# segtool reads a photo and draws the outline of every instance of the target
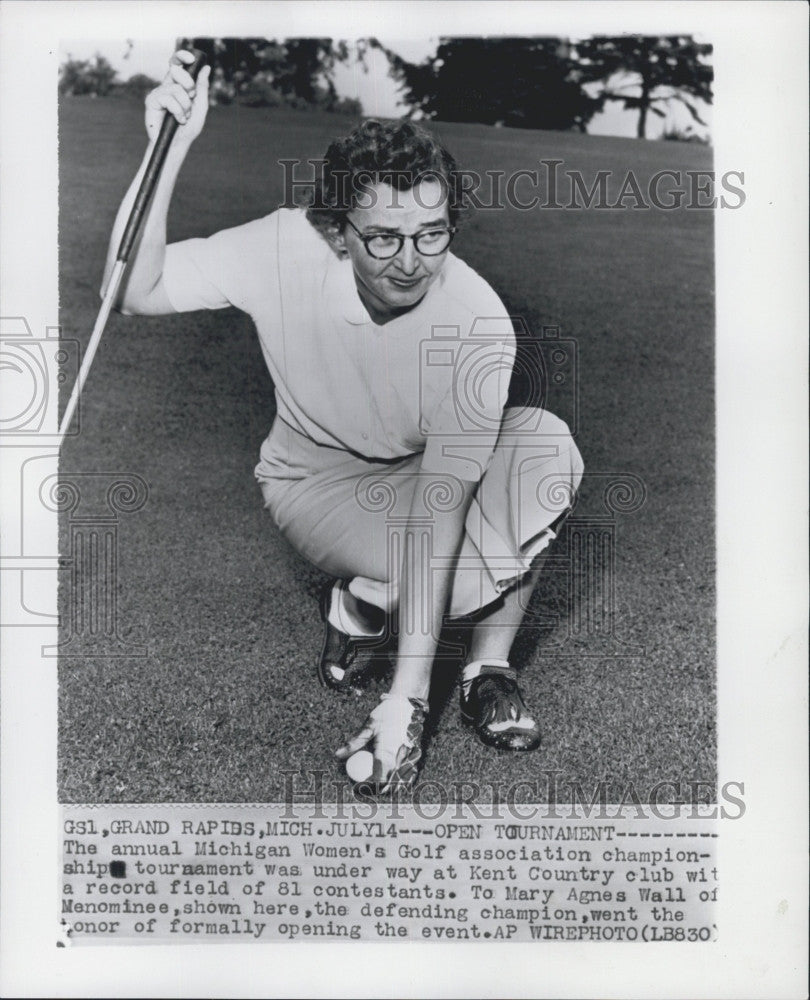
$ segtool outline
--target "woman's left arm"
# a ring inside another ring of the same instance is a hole
[[[394,784],[413,782],[421,752],[422,724],[426,713],[433,663],[444,616],[448,607],[456,564],[463,538],[467,513],[478,483],[438,473],[424,472],[419,477],[408,518],[400,535],[399,608],[398,655],[391,689],[367,719],[360,733],[338,750],[336,755],[343,760],[373,741],[374,770],[373,778],[383,790]]]
[[[478,483],[436,473],[421,474],[401,540],[401,562],[399,588],[399,638],[397,662],[391,689],[391,696],[427,700],[433,663],[444,616],[447,610],[457,558],[461,546],[467,513]]]

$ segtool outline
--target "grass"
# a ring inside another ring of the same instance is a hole
[[[275,801],[282,795],[284,770],[322,770],[327,784],[343,777],[330,752],[356,729],[382,690],[377,679],[360,698],[343,699],[318,688],[313,669],[321,638],[315,598],[323,578],[279,537],[262,507],[252,471],[274,414],[273,391],[249,318],[231,311],[152,318],[112,317],[82,400],[82,433],[63,447],[63,472],[138,473],[150,486],[146,507],[119,520],[119,634],[147,646],[147,657],[64,657],[60,665],[60,797],[72,802]],[[711,213],[703,211],[529,211],[479,212],[460,234],[455,248],[535,330],[552,323],[577,341],[579,353],[578,443],[588,469],[577,515],[599,517],[606,477],[628,472],[643,479],[648,497],[640,511],[616,517],[615,630],[623,643],[643,648],[643,655],[626,658],[592,636],[558,651],[565,633],[567,591],[556,573],[534,595],[533,611],[558,615],[558,624],[532,630],[520,640],[524,692],[544,728],[544,744],[536,754],[513,756],[485,749],[460,725],[452,670],[437,675],[422,780],[489,783],[543,780],[542,771],[559,770],[558,783],[578,782],[587,793],[603,780],[614,798],[632,781],[641,796],[657,782],[715,779],[713,275]],[[130,101],[65,100],[60,117],[60,321],[64,336],[87,342],[99,304],[98,289],[111,222],[144,148],[141,108]],[[281,201],[280,157],[317,157],[348,122],[327,115],[235,108],[216,109],[184,168],[170,218],[170,239],[208,234],[267,213]],[[598,169],[636,172],[642,182],[659,169],[711,169],[711,151],[696,144],[664,143],[443,124],[437,129],[463,165],[471,169],[536,169],[538,159],[556,158],[592,179]],[[569,403],[552,395],[549,408],[564,411]]]

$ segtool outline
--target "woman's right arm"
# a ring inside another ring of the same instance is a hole
[[[172,114],[179,123],[136,242],[114,307],[126,315],[155,315],[175,312],[163,287],[162,278],[166,246],[166,223],[169,206],[177,177],[190,147],[202,130],[208,107],[208,83],[210,68],[204,67],[195,83],[184,67],[195,58],[182,49],[174,54],[165,81],[147,95],[145,120],[149,143],[143,162],[118,211],[110,241],[101,291],[102,296],[106,290],[129,215],[165,114]]]

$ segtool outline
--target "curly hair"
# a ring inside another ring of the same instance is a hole
[[[329,146],[324,157],[323,168],[305,205],[308,220],[319,231],[344,230],[347,213],[357,205],[357,197],[367,185],[385,182],[397,190],[409,190],[423,180],[438,180],[447,194],[450,226],[456,225],[464,208],[463,178],[452,155],[425,129],[406,119],[386,123],[370,119],[357,126],[347,137],[334,140]]]

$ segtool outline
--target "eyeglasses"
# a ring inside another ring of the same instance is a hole
[[[401,250],[407,239],[412,239],[416,250],[423,256],[437,256],[444,252],[449,246],[457,229],[453,227],[444,227],[425,230],[413,235],[406,235],[387,232],[383,233],[363,234],[347,217],[348,224],[363,243],[367,254],[376,259],[389,259],[395,257]]]

